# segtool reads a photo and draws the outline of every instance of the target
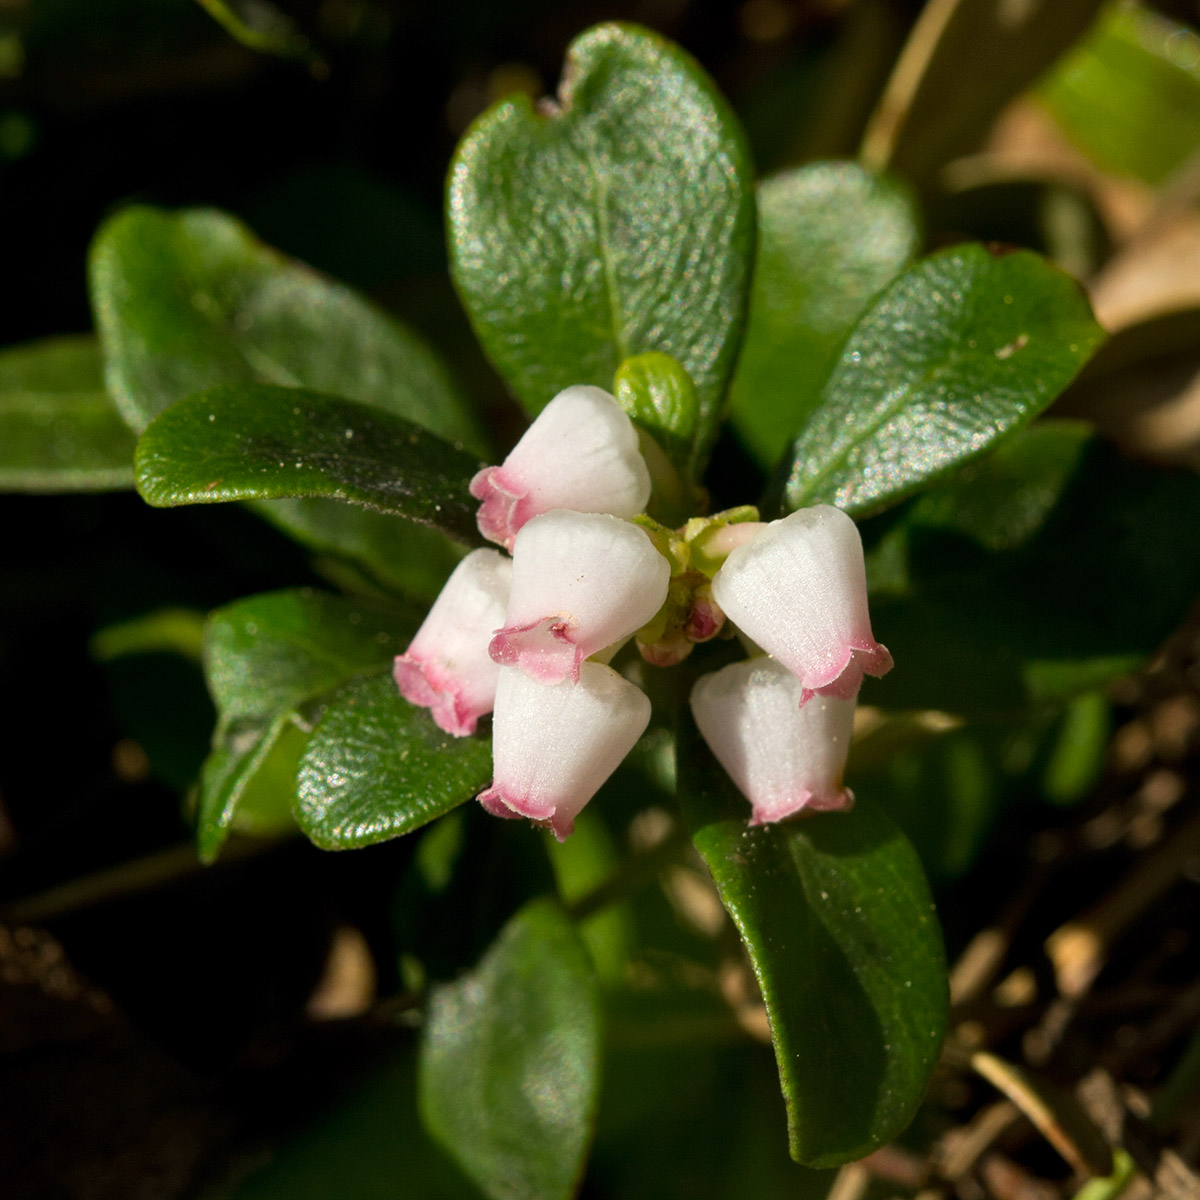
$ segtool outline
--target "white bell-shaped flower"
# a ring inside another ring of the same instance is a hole
[[[514,547],[512,587],[503,626],[489,644],[492,658],[503,666],[517,666],[527,675],[545,685],[578,678],[582,661],[634,632],[653,618],[666,599],[671,567],[641,527],[610,515],[555,510],[529,520],[518,535]]]
[[[752,806],[752,825],[776,822],[803,809],[820,810],[845,809],[853,803],[853,794],[841,783],[853,725],[855,700],[821,695],[800,707],[802,684],[789,670],[771,658],[759,657],[730,665],[698,679],[691,692],[690,704],[698,728],[714,754]]]
[[[593,513],[605,513],[628,518],[643,512],[649,500],[652,484],[633,423],[611,394],[596,386],[577,385],[560,392],[540,413],[501,466],[490,466],[477,473],[470,483],[470,494],[482,502],[476,519],[483,536],[512,551],[517,532],[533,517],[558,508]]]
[[[438,727],[458,737],[474,733],[478,718],[492,710],[500,669],[488,653],[489,640],[504,618],[513,574],[512,560],[495,550],[479,549],[466,556],[450,576],[406,652],[395,659],[394,676],[401,693],[412,704],[430,708]]]
[[[800,704],[815,693],[847,699],[857,694],[863,675],[883,676],[893,665],[891,654],[873,638],[869,617],[862,543],[854,522],[837,508],[818,506],[798,511],[768,525],[750,541],[733,550],[713,579],[713,594],[724,614],[746,635],[796,675],[802,686]]]
[[[572,832],[575,817],[628,754],[648,725],[652,707],[646,695],[607,666],[585,661],[577,683],[541,684],[512,668],[502,669],[496,697],[493,725],[494,783],[478,797],[492,815],[527,818],[548,823],[560,842]]]

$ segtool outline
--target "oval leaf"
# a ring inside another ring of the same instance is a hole
[[[993,253],[978,244],[950,249],[921,261],[885,289],[854,328],[809,420],[794,443],[783,497],[786,510],[827,502],[855,514],[883,508],[987,448],[992,442],[1031,420],[1065,388],[1104,337],[1077,282],[1030,252]]]
[[[297,389],[235,384],[200,393],[175,404],[152,423],[139,441],[135,466],[139,493],[154,506],[302,496],[330,497],[427,524],[465,543],[479,540],[467,484],[482,464],[460,449],[391,414],[347,400]]]
[[[138,206],[124,210],[102,225],[93,243],[89,263],[93,307],[105,355],[108,387],[130,426],[140,432],[158,414],[183,397],[217,385],[251,382],[312,389],[385,409],[453,441],[479,442],[479,430],[436,356],[420,338],[355,293],[262,244],[238,220],[215,210],[186,210],[174,213]]]
[[[917,249],[919,234],[914,203],[903,186],[847,162],[814,164],[760,182],[758,189],[758,245],[747,325],[731,393],[731,420],[740,438],[764,468],[774,467],[815,406],[841,345],[873,296],[905,266]]]
[[[448,204],[452,274],[482,344],[531,416],[570,384],[589,383],[609,388],[620,361],[655,349],[676,358],[696,383],[701,415],[692,448],[693,470],[714,434],[723,392],[734,361],[745,306],[754,224],[752,176],[740,126],[710,80],[687,54],[647,30],[606,24],[588,31],[570,46],[558,101],[537,113],[524,97],[502,102],[479,119],[461,144],[451,169]]]
[[[591,1136],[598,1091],[599,993],[584,946],[558,904],[544,900],[528,904],[508,923],[474,973],[433,991],[419,1061],[419,1104],[425,1127],[491,1200],[566,1200],[574,1194]]]
[[[105,392],[101,356],[94,338],[88,336],[52,338],[0,352],[0,490],[31,492],[94,491],[129,488],[133,486],[133,454],[135,439]]]
[[[748,808],[706,749],[697,744],[679,756],[684,818],[744,941],[765,1000],[786,1104],[792,1156],[808,1166],[830,1166],[862,1157],[906,1127],[921,1100],[944,1036],[948,999],[947,976],[937,918],[917,854],[899,830],[879,811],[861,804],[850,811],[749,829]]]
[[[401,698],[390,674],[356,680],[332,696],[301,763],[296,814],[301,828],[314,843],[324,849],[349,849],[378,842],[413,831],[481,792],[490,779],[492,766],[490,741],[479,737],[455,738],[439,730],[426,710],[413,707]]]

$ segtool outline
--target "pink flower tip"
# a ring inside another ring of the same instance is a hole
[[[527,797],[508,798],[494,783],[476,798],[490,815],[506,819],[530,819],[533,823],[551,830],[559,842],[564,842],[574,829],[574,816],[564,812],[560,813],[553,807],[538,804]]]
[[[481,503],[476,519],[482,535],[512,551],[517,532],[535,516],[558,508],[632,518],[646,507],[651,491],[649,472],[639,449],[639,436],[629,417],[611,395],[595,386],[579,385],[563,390],[548,403],[500,466],[489,466],[477,473],[470,483],[470,494]]]
[[[753,827],[777,823],[783,820],[822,812],[845,811],[853,806],[854,794],[851,789],[844,787],[839,790],[818,794],[802,789],[783,803],[753,807],[749,825]]]
[[[511,551],[517,532],[533,514],[531,500],[516,481],[509,478],[502,466],[490,466],[482,469],[470,480],[469,489],[471,496],[481,502],[477,515],[477,524],[483,537]]]
[[[499,629],[489,644],[489,656],[498,665],[518,667],[530,678],[544,684],[556,684],[569,677],[573,683],[578,681],[583,656],[581,647],[575,643],[574,623],[564,616],[550,616],[532,623]]]
[[[458,737],[469,736],[475,732],[479,716],[490,710],[490,706],[474,712],[454,677],[439,669],[437,661],[421,659],[409,652],[395,657],[393,675],[400,692],[404,699],[415,705],[429,708],[436,724],[444,731]]]

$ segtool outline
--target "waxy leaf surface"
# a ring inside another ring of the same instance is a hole
[[[433,990],[419,1065],[419,1103],[425,1127],[491,1200],[567,1200],[575,1194],[591,1135],[599,1086],[600,998],[587,953],[570,921],[556,903],[542,900],[530,903],[511,920],[475,970],[459,981]]]
[[[105,392],[101,357],[94,338],[87,336],[53,338],[0,351],[0,490],[38,492],[93,491],[130,488],[133,484],[133,437]]]
[[[299,758],[311,729],[310,717],[323,699],[349,680],[388,669],[394,656],[402,650],[416,622],[402,614],[304,588],[254,596],[219,609],[210,616],[205,632],[203,655],[206,678],[219,715],[212,750],[202,772],[199,789],[197,838],[201,857],[211,862],[232,828],[260,829],[266,823],[280,825],[295,792]]]
[[[906,838],[880,811],[866,806],[753,829],[747,825],[749,808],[692,730],[679,755],[680,790],[688,828],[741,934],[766,1003],[787,1111],[792,1156],[808,1166],[830,1166],[862,1157],[906,1127],[921,1100],[944,1036],[948,992],[940,929],[918,857]]]
[[[353,681],[330,698],[301,763],[296,814],[301,828],[315,844],[325,849],[350,849],[399,836],[430,822],[482,791],[492,777],[491,741],[480,736],[456,738],[439,730],[426,709],[414,707],[400,697],[390,672]]]
[[[330,497],[422,522],[464,542],[478,541],[474,504],[466,491],[470,478],[482,464],[470,455],[394,415],[347,400],[297,389],[250,384],[219,387],[176,403],[152,423],[139,441],[136,464],[139,493],[155,506],[285,497]]]
[[[847,162],[814,164],[764,180],[758,185],[758,244],[747,324],[731,392],[731,421],[742,440],[764,469],[774,467],[808,417],[833,366],[842,342],[875,294],[905,266],[917,249],[919,234],[913,201],[901,185]]]
[[[790,469],[783,484],[783,506],[788,510],[825,502],[856,514],[884,508],[975,455],[1035,417],[1065,388],[1104,337],[1077,282],[1028,251],[996,252],[972,244],[929,256],[901,275],[878,296],[847,339],[815,409],[792,447]]]
[[[737,353],[753,252],[754,206],[752,176],[739,124],[707,76],[687,54],[644,29],[605,24],[588,31],[571,45],[557,103],[539,111],[523,97],[504,101],[483,115],[466,134],[451,168],[448,202],[452,274],[482,344],[531,416],[569,384],[588,383],[611,389],[614,372],[624,358],[658,350],[677,359],[696,383],[701,412],[690,454],[695,472],[714,436],[721,398]]]

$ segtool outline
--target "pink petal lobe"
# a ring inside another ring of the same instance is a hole
[[[498,816],[519,815],[551,829],[560,841],[571,834],[576,816],[620,763],[649,724],[650,704],[647,696],[608,667],[592,662],[583,662],[578,683],[541,684],[516,669],[503,667],[497,692],[493,729],[493,784],[478,797],[483,807]]]
[[[488,655],[488,643],[494,630],[503,620],[512,574],[511,560],[496,550],[482,549],[467,555],[452,573],[406,651],[395,659],[393,675],[401,695],[412,704],[429,708],[438,727],[455,736],[467,736],[475,731],[478,718],[492,710],[500,670]]]
[[[850,788],[844,788],[817,794],[803,788],[784,800],[753,808],[749,825],[753,827],[779,822],[802,812],[826,812],[847,810],[853,806],[854,795]]]
[[[857,689],[864,674],[883,675],[893,666],[890,653],[873,638],[869,616],[862,542],[849,516],[830,506],[814,506],[769,524],[752,540],[733,549],[713,580],[713,592],[718,604],[741,631],[796,675],[803,689],[803,702],[815,693],[847,700]]]
[[[470,481],[469,493],[481,503],[476,520],[481,533],[485,538],[504,547],[511,552],[517,532],[532,514],[527,489],[523,487],[513,472],[502,466],[489,466],[479,471]]]
[[[494,785],[481,792],[477,798],[486,811],[491,815],[505,819],[519,819],[524,815],[508,805],[499,791]]]
[[[479,714],[472,713],[460,693],[457,681],[440,668],[436,661],[422,659],[410,652],[396,657],[392,673],[403,698],[415,705],[429,708],[436,724],[446,732],[459,737],[472,735],[475,731]]]
[[[573,623],[567,618],[555,615],[524,625],[506,627],[498,631],[489,644],[489,654],[493,661],[502,666],[516,666],[530,678],[544,684],[557,684],[568,677],[578,683],[580,666],[583,659],[582,648],[574,642],[575,633]]]

